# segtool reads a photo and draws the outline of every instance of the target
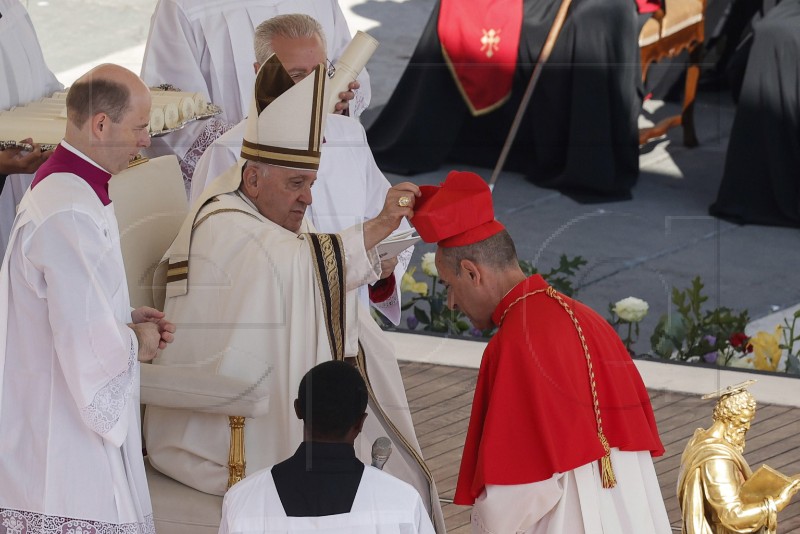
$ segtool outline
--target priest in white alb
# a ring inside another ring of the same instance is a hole
[[[134,155],[149,143],[147,126],[150,110],[150,92],[135,74],[117,65],[101,65],[77,80],[68,93],[66,136],[49,160],[40,167],[28,192],[23,197],[0,273],[0,532],[33,534],[106,533],[155,534],[142,454],[139,394],[139,361],[148,361],[173,338],[174,326],[164,319],[164,314],[148,307],[131,310],[114,209],[108,194],[110,176],[125,169]]]
[[[377,216],[382,208],[386,192],[392,186],[378,168],[370,151],[364,129],[358,121],[350,117],[331,113],[326,118],[321,153],[321,159],[314,190],[314,201],[305,214],[319,232],[336,232]],[[277,15],[257,26],[253,45],[256,57],[256,71],[274,52],[296,83],[301,80],[317,65],[325,61],[326,40],[321,25],[312,17],[302,14]],[[192,177],[190,201],[194,202],[215,179],[236,163],[240,153],[247,121],[243,120],[211,144],[197,163]],[[360,288],[359,292],[363,303],[368,303],[379,311],[395,325],[399,324],[401,313],[400,281],[405,272],[414,249],[410,247],[400,255],[396,263],[391,259],[384,268],[394,271],[394,276],[381,279],[376,284]],[[401,223],[400,230],[411,229],[406,220]]]
[[[381,274],[378,244],[395,230],[404,216],[411,216],[418,186],[405,182],[389,189],[379,216],[334,234],[317,234],[305,216],[319,165],[324,113],[325,64],[319,64],[297,85],[274,55],[259,70],[239,162],[210,185],[194,205],[162,263],[166,270],[165,310],[184,334],[153,363],[240,380],[269,392],[269,413],[246,421],[244,435],[247,470],[254,471],[276,463],[291,455],[304,432],[292,409],[293,387],[312,366],[332,359],[352,361],[369,384],[369,414],[362,437],[355,444],[358,457],[369,460],[372,442],[379,436],[388,436],[396,450],[384,469],[417,488],[439,532],[445,532],[437,491],[417,442],[394,351],[365,308],[360,306],[354,289],[377,280]],[[145,418],[145,439],[152,467],[177,480],[207,493],[222,495],[227,487],[230,437],[228,417],[197,409],[175,409],[148,405]]]

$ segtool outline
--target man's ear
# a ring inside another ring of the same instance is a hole
[[[465,271],[463,275],[468,277],[474,285],[480,284],[481,278],[481,273],[479,269],[477,264],[467,259],[462,259],[460,265],[461,269]]]
[[[242,178],[244,193],[249,197],[253,198],[257,196],[258,180],[258,171],[255,167],[249,166],[243,170]]]
[[[90,122],[91,128],[91,132],[93,137],[103,137],[108,130],[111,120],[109,116],[104,113],[97,113],[91,117]]]
[[[293,404],[295,413],[298,419],[303,420],[304,420],[304,415],[301,410],[299,402],[299,399],[295,399]]]

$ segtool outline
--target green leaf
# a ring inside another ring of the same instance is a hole
[[[416,300],[417,299],[411,299],[406,303],[401,306],[401,310],[404,311],[408,310],[409,309],[415,304]]]
[[[417,320],[421,323],[425,325],[431,325],[431,320],[427,313],[423,310],[418,307],[414,307],[414,315]]]

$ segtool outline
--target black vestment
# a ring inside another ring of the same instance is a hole
[[[524,173],[529,180],[543,187],[554,188],[584,201],[627,199],[638,176],[638,141],[637,118],[641,105],[637,10],[632,0],[573,0],[568,16],[525,115],[505,169]],[[410,174],[434,170],[444,163],[464,163],[493,169],[561,0],[525,0],[517,68],[511,98],[498,109],[483,116],[473,117],[466,106],[444,61],[437,31],[439,7],[435,7],[408,66],[388,103],[368,130],[369,142],[381,170],[403,174]]]
[[[716,201],[710,208],[710,214],[741,223],[800,227],[800,59],[800,0],[782,0],[776,7],[769,11],[763,19],[754,25],[754,35],[738,105],[731,132],[723,176]]]

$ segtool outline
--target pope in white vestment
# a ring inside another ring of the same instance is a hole
[[[247,468],[253,472],[288,458],[302,439],[302,426],[292,411],[293,389],[310,367],[327,360],[354,357],[370,385],[369,417],[356,447],[358,456],[369,461],[372,439],[388,435],[396,449],[385,470],[413,485],[421,494],[426,507],[443,533],[443,521],[435,485],[420,453],[393,350],[365,309],[359,307],[354,288],[377,281],[381,266],[376,248],[365,248],[362,224],[345,229],[337,235],[317,234],[306,219],[295,232],[267,218],[239,188],[243,178],[243,160],[214,181],[196,203],[164,260],[169,266],[165,308],[185,334],[153,363],[194,368],[267,386],[270,393],[268,415],[247,420],[244,434]],[[322,64],[294,87],[281,87],[275,98],[272,77],[279,75],[281,83],[294,84],[275,56],[261,68],[256,92],[241,154],[249,160],[283,167],[317,170],[319,163],[319,148],[321,132],[326,114],[322,113],[324,74]],[[221,415],[148,406],[145,419],[145,434],[150,461],[156,469],[198,490],[223,495],[228,477],[229,419]],[[301,149],[304,143],[316,143],[316,148]],[[308,109],[314,93],[315,108]]]
[[[24,196],[0,273],[0,476],[0,523],[7,533],[59,534],[63,532],[154,533],[151,505],[141,453],[138,344],[135,332],[128,327],[132,317],[113,204],[103,205],[88,181],[92,172],[111,178],[85,155],[64,141],[40,171],[63,160],[69,167],[84,162],[90,172],[52,172]]]
[[[17,0],[0,0],[0,71],[2,78],[0,85],[0,110],[4,110],[42,98],[63,89],[62,85],[46,65],[36,33],[25,7]],[[27,174],[8,175],[0,200],[0,253],[5,251],[16,211],[16,207],[33,179],[33,175]],[[12,141],[7,138],[1,141]]]

